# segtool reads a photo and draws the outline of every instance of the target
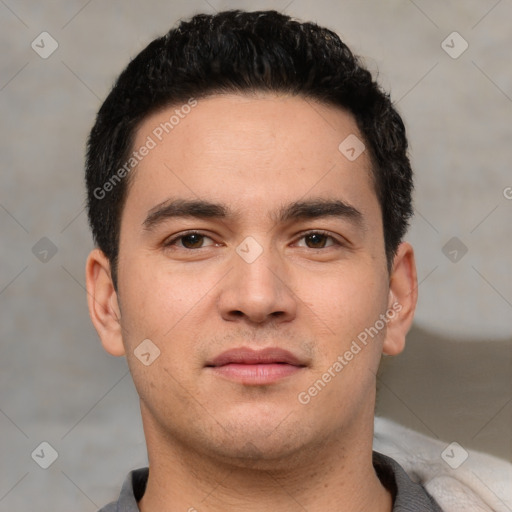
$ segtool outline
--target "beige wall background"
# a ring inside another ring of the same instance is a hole
[[[512,2],[508,0],[388,0],[246,1],[194,0],[186,1],[56,0],[52,1],[0,0],[0,143],[1,147],[0,200],[0,511],[56,510],[93,511],[114,498],[127,471],[147,463],[136,395],[124,359],[115,359],[104,353],[88,318],[84,287],[84,262],[92,244],[84,209],[83,163],[84,145],[96,112],[118,73],[153,38],[167,31],[178,19],[197,13],[240,7],[251,10],[273,8],[332,27],[362,57],[392,95],[408,126],[413,164],[416,172],[415,217],[408,239],[416,246],[420,299],[416,320],[405,354],[385,361],[380,379],[378,413],[438,439],[512,459],[512,170],[512,30]],[[47,470],[41,467],[57,457]]]

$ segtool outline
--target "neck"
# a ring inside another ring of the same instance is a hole
[[[372,466],[372,446],[373,432],[372,421],[367,429],[355,429],[355,435],[345,431],[322,443],[282,460],[265,460],[256,453],[241,460],[226,460],[211,454],[207,455],[162,433],[147,415],[143,414],[144,427],[148,448],[150,471],[145,494],[139,504],[140,512],[229,512],[241,510],[248,512],[271,512],[278,510],[282,512],[340,510],[355,512],[392,512],[392,497],[379,481]]]

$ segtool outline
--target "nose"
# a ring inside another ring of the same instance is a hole
[[[254,261],[245,259],[237,253],[233,254],[233,268],[222,282],[218,304],[222,318],[227,321],[245,322],[247,324],[258,324],[287,322],[295,318],[297,307],[297,299],[290,287],[289,280],[289,274],[283,261],[269,249],[265,249]]]

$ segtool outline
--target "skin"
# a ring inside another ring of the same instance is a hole
[[[100,250],[92,250],[87,263],[86,276],[90,314],[106,351],[116,356],[125,354],[138,392],[150,464],[149,484],[139,506],[143,512],[206,511],[391,511],[393,499],[375,475],[371,462],[376,376],[381,354],[396,355],[403,349],[416,304],[416,274],[413,251],[408,243],[400,244],[389,273],[386,264],[382,218],[370,171],[371,163],[366,150],[352,163],[337,148],[350,133],[362,138],[351,115],[340,109],[298,97],[260,93],[249,95],[216,95],[204,99],[141,161],[131,179],[121,223],[117,293],[112,282],[109,262]],[[300,371],[271,384],[253,385],[227,380],[204,365],[229,348],[242,347],[283,347],[305,363]],[[298,393],[308,390],[350,347],[353,340],[396,303],[401,309],[372,340],[306,405],[297,400]],[[224,218],[169,217],[146,230],[144,220],[169,199],[203,200],[222,204],[232,213]],[[278,220],[276,212],[292,202],[310,200],[342,200],[361,213],[358,221],[346,215]],[[134,148],[142,145],[158,124],[169,119],[175,106],[147,118],[138,128]],[[160,356],[147,367],[134,356],[134,349],[147,338],[160,349]],[[244,260],[235,249],[250,235],[263,251],[251,264]],[[170,238],[193,229],[206,237],[182,238],[165,247]],[[327,232],[312,238],[304,235],[311,230]]]

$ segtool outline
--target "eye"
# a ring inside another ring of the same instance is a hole
[[[340,245],[338,241],[334,239],[334,237],[320,231],[305,233],[299,240],[304,240],[306,244],[296,244],[300,246],[305,246],[312,249],[322,249],[334,245]]]
[[[191,232],[179,235],[172,238],[168,240],[164,243],[165,247],[176,246],[180,248],[189,249],[199,249],[208,246],[214,245],[213,240],[209,237],[200,233],[196,232]]]

